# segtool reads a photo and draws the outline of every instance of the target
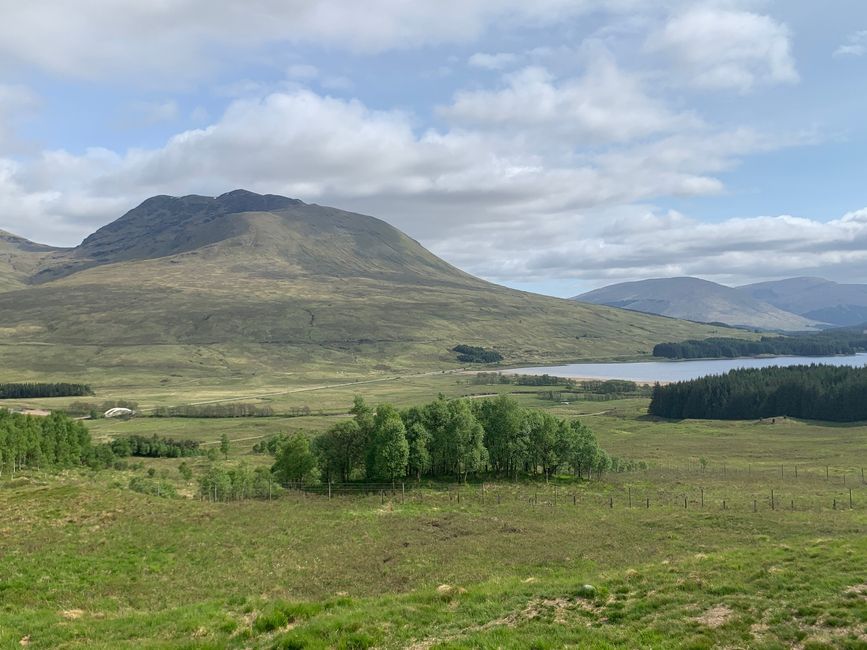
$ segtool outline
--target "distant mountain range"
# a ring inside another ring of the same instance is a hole
[[[839,326],[853,326],[867,322],[867,284],[844,284],[813,277],[798,277],[777,281],[747,285],[737,288],[743,293],[787,311],[798,314],[806,318]]]
[[[589,292],[576,297],[576,301],[612,306],[647,313],[651,313],[700,322],[717,322],[735,326],[773,330],[807,330],[821,327],[817,322],[751,297],[748,293],[694,277],[663,278],[616,284]]]
[[[694,277],[675,277],[614,284],[574,297],[576,301],[609,306],[707,323],[723,323],[733,326],[766,330],[803,331],[839,326],[850,326],[867,322],[867,285],[853,284],[841,284],[819,278],[801,277],[747,285],[733,288]]]
[[[3,232],[0,242],[0,368],[76,372],[102,369],[130,374],[195,369],[202,374],[289,373],[328,364],[349,368],[439,367],[457,359],[451,348],[461,343],[494,348],[512,362],[624,357],[649,354],[655,342],[722,335],[727,330],[522,292],[489,283],[453,267],[398,230],[379,219],[284,197],[237,190],[220,196],[154,196],[69,250],[43,246]]]

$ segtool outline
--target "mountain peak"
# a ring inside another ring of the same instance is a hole
[[[37,283],[44,283],[94,267],[125,262],[152,260],[183,255],[217,258],[240,273],[281,275],[285,277],[314,274],[335,277],[356,276],[377,277],[392,276],[418,277],[438,274],[453,278],[461,273],[388,224],[375,218],[272,194],[262,195],[240,189],[213,197],[194,195],[175,197],[163,195],[152,197],[88,237],[75,249],[53,256],[32,279]]]
[[[294,205],[303,205],[302,201],[278,195],[270,194],[261,195],[244,189],[236,189],[216,197],[215,201],[229,213],[281,210]]]
[[[123,253],[123,259],[158,256],[160,251],[179,252],[217,241],[236,233],[237,228],[223,217],[249,212],[270,212],[304,204],[299,200],[271,194],[261,195],[240,188],[214,198],[195,194],[179,197],[159,195],[147,199],[115,221],[101,228],[84,240],[79,251],[90,257],[103,258]]]

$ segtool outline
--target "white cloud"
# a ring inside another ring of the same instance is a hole
[[[132,149],[122,154],[96,147],[78,155],[63,151],[48,151],[29,163],[5,161],[4,210],[0,210],[0,227],[29,237],[70,244],[152,194],[216,194],[238,187],[278,193],[378,215],[432,245],[449,239],[454,232],[466,233],[477,224],[481,239],[489,239],[486,228],[509,234],[512,221],[530,217],[536,225],[524,224],[537,234],[539,223],[574,224],[585,211],[628,204],[658,196],[697,195],[720,192],[722,184],[710,174],[726,167],[731,159],[759,148],[758,139],[745,133],[718,134],[705,129],[681,136],[597,155],[562,156],[541,143],[514,133],[464,130],[416,132],[414,116],[398,111],[374,111],[360,103],[319,95],[309,90],[299,89],[234,101],[221,118],[208,127],[181,132],[156,149]],[[512,232],[515,243],[527,242],[527,232]]]
[[[499,70],[510,67],[519,61],[519,56],[512,53],[498,53],[494,54],[479,52],[469,57],[468,62],[469,66],[490,70]]]
[[[591,58],[583,77],[558,80],[544,67],[530,66],[505,76],[505,87],[494,90],[461,91],[457,93],[452,104],[441,108],[440,114],[454,122],[483,128],[544,130],[548,135],[561,139],[564,135],[577,140],[565,143],[572,146],[584,143],[623,142],[679,128],[693,128],[700,123],[694,116],[670,111],[662,101],[653,98],[645,91],[641,79],[620,69],[607,52],[598,49]]]
[[[867,30],[863,30],[854,33],[849,36],[846,42],[838,47],[834,53],[834,57],[847,57],[845,56],[859,57],[867,54]]]
[[[791,51],[790,33],[787,27],[768,16],[742,11],[704,6],[697,6],[669,18],[663,27],[650,36],[646,46],[648,51],[666,54],[686,74],[689,82],[698,87],[713,89],[732,89],[745,92],[760,84],[797,82],[799,78]]]
[[[729,219],[716,223],[705,223],[674,212],[660,212],[643,205],[625,205],[608,208],[587,210],[565,219],[543,221],[516,219],[509,228],[486,233],[484,238],[471,231],[438,244],[437,250],[459,265],[501,282],[544,282],[556,277],[561,283],[571,277],[573,286],[564,289],[566,296],[609,283],[657,277],[698,276],[729,284],[798,275],[819,275],[851,281],[867,281],[867,208],[827,221],[787,215]],[[514,233],[525,233],[521,242]]]
[[[174,0],[170,2],[117,2],[113,0],[45,0],[37,2],[5,2],[0,29],[0,58],[10,65],[17,61],[70,77],[83,78],[132,78],[140,85],[145,80],[162,85],[181,83],[236,59],[239,52],[258,50],[271,43],[301,43],[367,52],[381,52],[396,48],[413,48],[423,45],[471,41],[496,24],[521,25],[545,24],[608,7],[619,10],[641,3],[637,0],[607,0],[602,3],[590,0],[441,0],[437,2],[408,2],[404,0],[369,0],[365,2],[347,2],[343,0],[252,0],[243,3],[202,0]]]

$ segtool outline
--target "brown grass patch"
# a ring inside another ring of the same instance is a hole
[[[733,616],[733,611],[728,607],[724,605],[719,605],[712,608],[696,618],[698,622],[712,629],[715,629],[725,624]]]

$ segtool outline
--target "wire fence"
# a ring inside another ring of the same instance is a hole
[[[514,506],[538,508],[654,509],[699,510],[709,512],[737,511],[742,512],[794,512],[830,510],[867,512],[867,486],[861,484],[849,487],[828,485],[806,489],[782,489],[778,486],[740,485],[720,485],[710,488],[699,485],[656,486],[641,484],[635,487],[601,480],[583,482],[571,486],[488,483],[478,484],[435,484],[403,481],[391,483],[321,483],[316,485],[288,484],[282,486],[287,494],[302,498],[347,501],[362,501],[380,505],[416,505],[481,507]]]

